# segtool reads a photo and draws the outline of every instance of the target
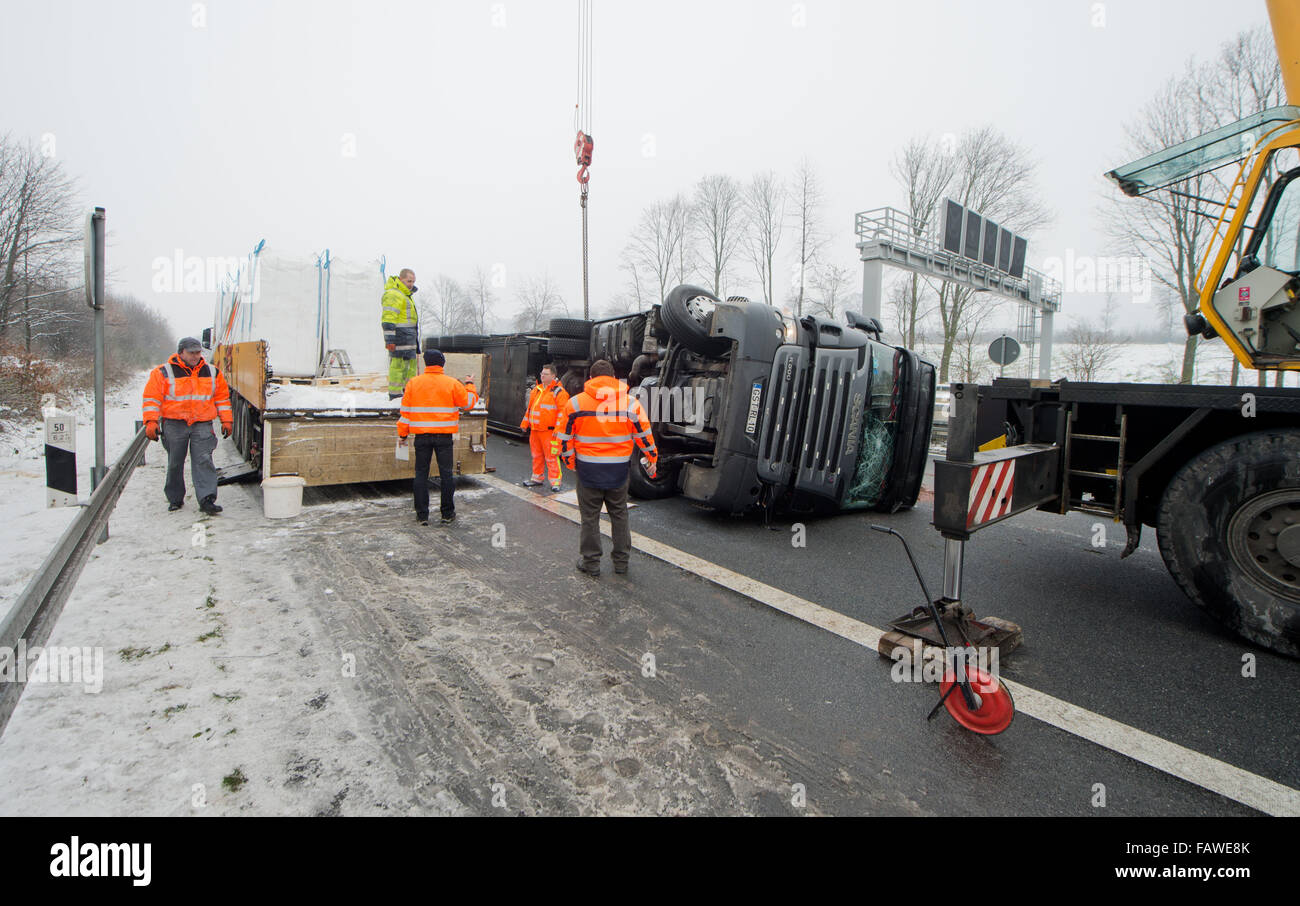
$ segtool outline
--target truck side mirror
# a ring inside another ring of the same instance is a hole
[[[212,334],[213,330],[211,327],[207,327],[202,330],[201,341],[203,346],[210,350],[212,347]]]

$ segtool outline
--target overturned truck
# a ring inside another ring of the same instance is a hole
[[[499,431],[517,431],[527,389],[543,363],[552,362],[569,394],[580,392],[587,367],[596,359],[607,359],[640,398],[649,415],[660,454],[657,476],[651,479],[634,457],[629,490],[641,499],[679,495],[723,511],[740,512],[752,507],[802,513],[872,508],[893,511],[916,503],[926,464],[935,395],[935,367],[911,351],[882,343],[880,322],[849,313],[845,324],[814,316],[796,319],[770,306],[731,296],[725,302],[703,288],[682,284],[646,312],[602,320],[554,319],[546,333],[485,337],[435,337],[428,340],[446,350],[487,353],[495,395],[489,404],[489,425]]]

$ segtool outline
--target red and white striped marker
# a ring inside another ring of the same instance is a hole
[[[968,529],[1010,513],[1014,486],[1014,459],[1008,459],[977,467],[972,471],[967,523]]]

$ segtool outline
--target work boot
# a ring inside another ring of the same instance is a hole
[[[558,493],[562,491],[562,485],[558,484],[554,484],[550,486],[550,491],[554,493]]]
[[[583,560],[579,559],[576,564],[577,571],[593,578],[599,577],[600,573],[599,564],[594,568],[588,568],[585,564]]]
[[[615,563],[613,569],[615,574],[624,575],[628,573],[628,564],[621,564]]]
[[[543,486],[543,480],[531,478],[522,482],[522,486],[530,488],[535,487]]]
[[[417,520],[420,525],[425,526],[429,525],[429,518],[427,514],[417,514]]]
[[[449,525],[455,522],[456,517],[454,513],[447,515],[442,515],[440,521],[442,525]]]
[[[216,495],[208,495],[200,504],[200,510],[204,513],[210,515],[215,515],[222,512],[224,508],[216,503]]]
[[[179,502],[177,503],[169,503],[168,510],[170,512],[174,512],[182,509],[184,504]]]

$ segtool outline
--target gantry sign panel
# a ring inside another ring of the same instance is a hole
[[[945,199],[942,211],[941,235],[943,249],[1018,278],[1024,277],[1027,246],[1027,240],[951,199]]]

